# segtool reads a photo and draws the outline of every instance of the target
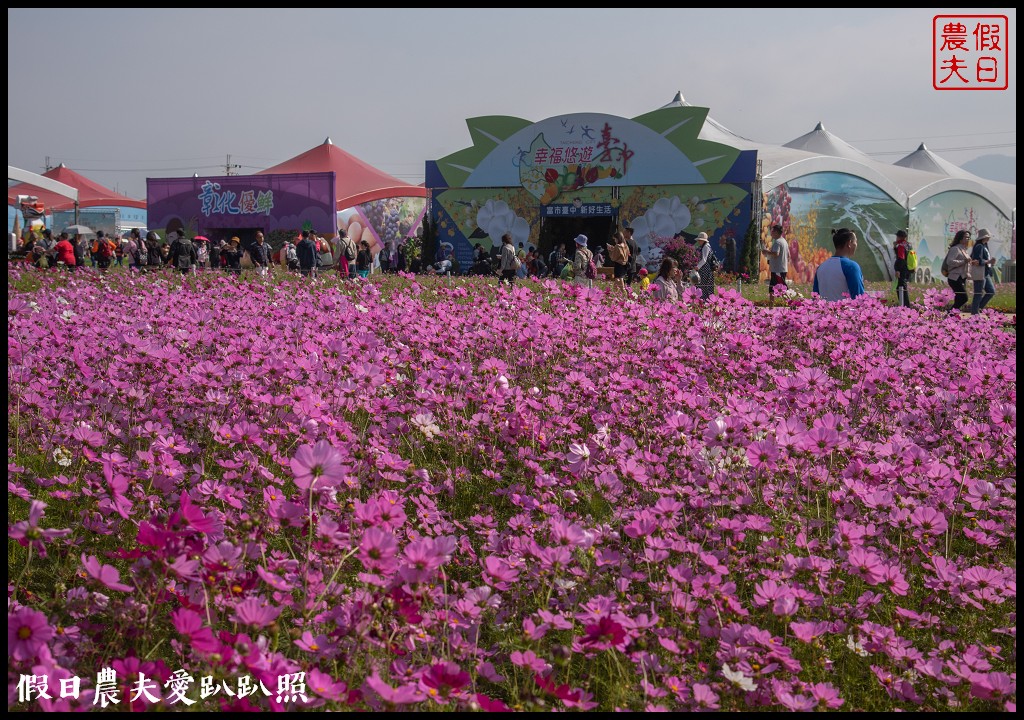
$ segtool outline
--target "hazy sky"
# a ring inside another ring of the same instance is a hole
[[[473,144],[464,120],[477,116],[512,115],[534,122],[565,113],[590,112],[633,118],[669,103],[677,91],[733,132],[759,142],[783,144],[813,129],[817,123],[880,161],[893,162],[922,143],[957,165],[985,154],[1016,155],[1016,26],[1014,9],[843,10],[741,9],[602,10],[583,8],[470,10],[436,9],[8,9],[8,164],[38,173],[61,163],[128,196],[145,199],[147,177],[222,175],[228,153],[239,174],[252,173],[291,158],[331,138],[337,147],[411,184],[423,181],[424,164]],[[1009,17],[1009,89],[1005,91],[937,91],[932,88],[932,19],[937,14],[1003,14]]]

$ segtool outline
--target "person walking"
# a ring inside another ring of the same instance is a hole
[[[300,274],[306,277],[315,277],[316,273],[316,249],[309,230],[302,230],[301,239],[297,245],[296,250],[298,261]]]
[[[501,236],[501,246],[499,258],[499,270],[501,274],[501,280],[508,283],[510,285],[514,284],[519,267],[521,262],[518,257],[512,239],[511,233],[507,232]]]
[[[613,275],[615,283],[621,288],[625,288],[625,279],[629,273],[629,266],[631,258],[630,251],[625,239],[625,233],[620,230],[612,238],[613,242],[606,244],[609,257],[613,265]]]
[[[339,229],[338,236],[338,246],[339,248],[337,266],[338,272],[343,279],[347,279],[353,277],[355,273],[354,265],[357,255],[357,250],[353,241],[344,229]]]
[[[640,265],[640,252],[638,244],[634,237],[633,227],[625,226],[622,231],[623,238],[629,250],[629,259],[627,265],[627,272],[625,278],[625,285],[631,285],[637,280],[637,276]]]
[[[897,231],[894,247],[894,271],[896,278],[896,289],[898,302],[905,307],[910,307],[909,289],[908,285],[911,275],[907,262],[910,248],[906,229]]]
[[[716,261],[713,258],[713,252],[711,249],[707,233],[702,232],[697,235],[696,241],[697,249],[700,256],[697,264],[695,268],[699,276],[699,281],[697,285],[701,291],[702,299],[707,299],[715,292],[715,282],[714,273]]]
[[[192,241],[186,238],[183,233],[179,231],[176,235],[176,239],[172,242],[170,254],[171,264],[181,272],[182,276],[191,273],[198,260],[197,252]]]
[[[947,271],[947,281],[954,294],[954,299],[950,310],[959,310],[968,302],[968,295],[966,286],[972,261],[969,249],[971,237],[970,231],[960,230],[955,234],[942,265]]]
[[[783,226],[779,224],[774,224],[771,229],[772,242],[769,246],[762,248],[761,252],[766,256],[768,263],[770,276],[769,285],[769,299],[773,298],[776,286],[781,285],[787,287],[787,279],[789,260],[789,251],[788,242],[783,235]]]
[[[256,244],[250,249],[250,256],[257,273],[261,277],[267,277],[270,264],[270,253],[269,246],[266,245],[263,231],[257,231],[256,236]]]
[[[575,284],[589,288],[593,288],[593,278],[589,277],[587,271],[589,266],[594,260],[594,255],[588,246],[589,241],[586,235],[580,234],[575,237],[576,250],[573,260],[573,276]]]
[[[109,268],[113,259],[115,250],[114,244],[110,239],[106,237],[103,230],[98,230],[95,246],[96,265],[102,272],[106,272]]]
[[[995,295],[994,278],[994,270],[995,258],[991,256],[988,245],[991,236],[987,229],[980,229],[977,234],[976,243],[971,253],[971,261],[970,276],[973,283],[973,291],[971,311],[971,315],[978,315],[987,305]]]
[[[863,275],[861,268],[852,258],[858,248],[858,240],[854,231],[845,228],[833,231],[832,237],[836,254],[818,266],[814,275],[813,292],[828,301],[837,301],[848,297],[852,299],[864,294]]]
[[[360,241],[356,257],[356,274],[363,279],[369,277],[373,259],[368,241]]]
[[[226,247],[222,250],[221,254],[226,271],[233,274],[241,275],[241,262],[244,251],[241,246],[241,242],[239,237],[233,235]]]

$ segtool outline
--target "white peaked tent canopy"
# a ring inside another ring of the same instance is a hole
[[[825,129],[822,123],[818,122],[813,130],[783,145],[785,147],[803,150],[814,153],[835,157],[840,157],[860,162],[869,161],[868,156],[863,153]]]
[[[860,177],[874,184],[908,209],[937,194],[948,191],[962,191],[974,193],[986,199],[1008,218],[1013,218],[1016,205],[1016,186],[980,178],[934,154],[922,144],[918,150],[893,164],[877,161],[827,130],[819,121],[813,130],[783,145],[761,143],[736,134],[708,115],[698,137],[705,140],[726,144],[741,150],[756,150],[762,173],[762,190],[767,192],[780,185],[810,174],[820,172],[841,172]],[[691,107],[678,91],[673,100],[662,107]]]
[[[927,148],[925,144],[921,143],[917,150],[894,162],[894,165],[926,171],[951,177],[959,177],[976,180],[980,178],[940,157]]]
[[[710,114],[706,117],[704,125],[698,135],[699,139],[725,144],[742,150],[755,149],[759,147],[754,141],[734,133],[723,125],[712,118]],[[677,107],[694,107],[691,103],[687,102],[679,90],[672,101],[662,106],[662,108]]]

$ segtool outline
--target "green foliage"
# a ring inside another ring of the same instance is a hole
[[[760,229],[755,221],[751,221],[745,234],[744,239],[743,254],[739,264],[741,273],[746,273],[750,278],[756,278],[759,272],[760,258]]]

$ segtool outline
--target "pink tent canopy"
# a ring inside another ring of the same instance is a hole
[[[41,175],[79,190],[79,208],[98,207],[131,207],[144,209],[148,206],[145,200],[136,200],[113,191],[85,177],[61,164]],[[60,210],[69,210],[74,208],[74,201],[68,198],[28,183],[21,183],[8,187],[8,205],[16,204],[18,195],[27,195],[36,196],[45,206],[47,211]]]
[[[407,183],[377,169],[337,147],[328,137],[323,143],[289,160],[256,173],[261,174],[324,172],[335,171],[336,177],[337,211],[343,210],[370,201],[392,197],[426,197],[425,187]]]

